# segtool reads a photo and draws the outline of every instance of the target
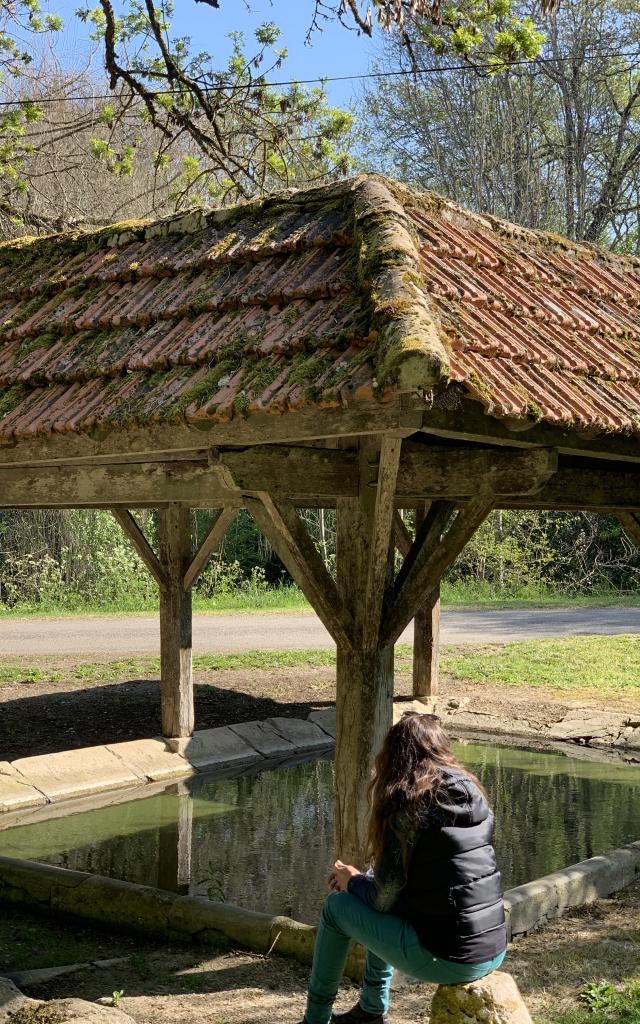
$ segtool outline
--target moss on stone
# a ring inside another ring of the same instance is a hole
[[[30,389],[25,384],[16,384],[11,386],[5,391],[0,390],[0,419],[2,419],[16,408],[30,393]]]
[[[30,354],[39,349],[47,349],[52,347],[59,339],[59,334],[49,331],[48,332],[36,335],[25,339],[16,350],[15,360],[17,364],[23,360]]]

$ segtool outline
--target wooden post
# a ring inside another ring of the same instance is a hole
[[[353,641],[350,649],[338,642],[337,654],[336,825],[336,850],[341,859],[360,868],[365,868],[365,823],[367,806],[366,795],[375,757],[392,720],[394,645],[380,646],[379,625],[371,622],[371,611],[378,584],[370,591],[372,581],[371,554],[375,540],[386,561],[386,579],[388,588],[393,582],[392,541],[393,533],[392,516],[385,507],[384,495],[370,483],[376,479],[377,469],[371,466],[371,452],[364,449],[361,453],[361,484],[360,497],[339,499],[337,503],[337,584],[342,599],[353,620]],[[380,465],[379,485],[394,489],[393,472],[384,474]],[[387,523],[387,541],[382,543],[383,523]]]
[[[414,620],[413,677],[413,697],[419,700],[436,696],[438,692],[439,672],[440,610],[440,586],[431,591],[424,603],[417,613]]]
[[[438,693],[439,669],[440,616],[440,587],[436,586],[427,596],[425,602],[418,611],[414,619],[413,670],[413,697],[418,700],[433,697]],[[416,510],[416,533],[424,520],[427,509],[423,504]]]
[[[192,614],[191,591],[184,591],[184,577],[191,560],[191,532],[189,507],[174,503],[160,510],[160,560],[166,581],[160,590],[161,680],[162,730],[165,737],[186,737],[192,734],[194,727],[194,711],[192,669]]]

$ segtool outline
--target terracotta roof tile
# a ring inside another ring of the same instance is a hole
[[[626,433],[640,430],[640,263],[469,213],[438,197],[416,195],[383,179],[363,177],[338,186],[287,195],[230,210],[188,214],[156,224],[116,225],[94,234],[79,233],[0,246],[0,441],[159,420],[221,421],[259,413],[285,414],[311,404],[337,410],[363,402],[384,401],[401,391],[429,392],[462,386],[491,416]],[[409,239],[386,251],[381,223],[393,224],[393,238]],[[421,344],[416,371],[416,330]],[[404,358],[413,367],[404,377]]]

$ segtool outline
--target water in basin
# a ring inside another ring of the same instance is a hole
[[[316,920],[333,851],[333,761],[323,759],[225,779],[208,780],[202,775],[156,795],[41,821],[15,825],[0,832],[0,853],[213,898],[272,913],[283,913],[308,923]],[[485,784],[496,811],[496,852],[506,888],[523,883],[570,864],[640,838],[640,771],[633,765],[592,762],[545,752],[476,743],[455,744],[456,754]]]

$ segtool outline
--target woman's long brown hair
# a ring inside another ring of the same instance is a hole
[[[483,793],[481,783],[459,763],[451,751],[448,738],[437,716],[409,711],[389,730],[375,762],[374,774],[368,788],[369,812],[367,846],[368,857],[375,867],[382,853],[385,829],[390,828],[395,832],[393,818],[401,810],[412,816],[418,816],[420,810],[432,803],[437,803],[439,791],[444,783],[443,769],[452,769],[460,771],[473,780]],[[398,836],[404,851],[403,835]]]

